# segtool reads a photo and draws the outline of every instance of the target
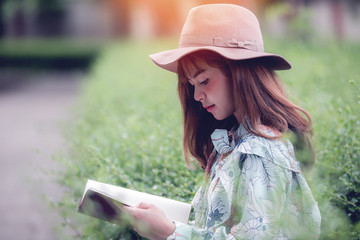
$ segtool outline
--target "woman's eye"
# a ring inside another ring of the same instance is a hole
[[[208,78],[204,80],[205,81],[200,82],[200,84],[205,85],[209,82],[209,79]]]

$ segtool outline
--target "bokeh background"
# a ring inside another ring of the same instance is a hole
[[[176,95],[176,76],[158,69],[148,58],[148,54],[176,47],[178,36],[189,9],[200,4],[213,3],[232,3],[247,7],[258,16],[263,32],[266,51],[280,53],[292,62],[294,69],[280,74],[289,90],[291,99],[308,110],[314,118],[314,141],[317,151],[317,162],[307,176],[321,208],[323,217],[322,239],[359,239],[360,199],[359,181],[360,111],[360,0],[240,0],[236,1],[190,0],[0,0],[0,9],[0,239],[8,240],[17,239],[131,239],[124,229],[77,214],[76,209],[85,183],[88,178],[173,198],[189,202],[202,178],[202,171],[186,169],[181,148],[181,111]]]

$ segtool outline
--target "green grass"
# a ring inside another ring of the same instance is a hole
[[[118,239],[127,236],[124,231],[112,225],[74,213],[83,189],[88,178],[176,199],[190,202],[202,178],[201,170],[187,170],[182,153],[182,123],[180,107],[176,90],[176,75],[165,71],[155,66],[147,56],[151,53],[176,47],[175,41],[163,41],[145,43],[121,42],[108,45],[101,54],[84,84],[84,89],[79,105],[75,107],[76,119],[66,127],[66,137],[71,152],[67,155],[57,157],[65,166],[65,171],[59,174],[60,183],[69,189],[62,202],[56,205],[69,226],[76,230],[78,239]],[[356,200],[359,193],[356,187],[359,182],[359,103],[360,71],[357,65],[360,61],[359,51],[360,45],[311,44],[307,45],[300,42],[277,42],[270,39],[266,47],[267,51],[279,53],[291,61],[293,65],[293,70],[279,73],[285,84],[292,100],[309,111],[314,119],[314,142],[317,152],[317,161],[312,171],[306,174],[322,212],[323,220],[323,230],[322,239],[356,239],[356,223],[359,219],[359,204]],[[355,217],[355,221],[349,217],[352,213]]]

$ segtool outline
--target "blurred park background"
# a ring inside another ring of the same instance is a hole
[[[76,208],[88,178],[190,202],[202,178],[201,170],[187,170],[182,153],[181,113],[176,93],[176,76],[157,68],[148,58],[149,53],[175,48],[182,25],[190,8],[205,3],[230,3],[242,5],[253,11],[259,18],[265,41],[265,50],[283,55],[294,65],[292,70],[279,73],[289,91],[290,98],[312,114],[314,122],[314,142],[318,158],[312,170],[306,173],[323,215],[322,239],[359,239],[360,199],[360,149],[360,0],[241,0],[235,1],[191,0],[0,0],[0,178],[1,182],[0,217],[0,239],[132,239],[124,230],[113,225],[76,214]]]

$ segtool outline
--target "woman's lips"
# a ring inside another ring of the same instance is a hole
[[[214,103],[213,105],[205,106],[203,107],[209,112],[211,112],[215,106]]]

